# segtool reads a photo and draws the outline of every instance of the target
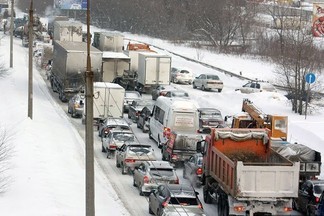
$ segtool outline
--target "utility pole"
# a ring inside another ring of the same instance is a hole
[[[33,77],[33,0],[31,0],[29,12],[29,21],[28,30],[29,36],[28,34],[29,52],[29,64],[28,83],[28,117],[33,120],[33,81],[32,83]]]
[[[14,22],[14,0],[11,0],[11,14],[10,29],[10,68],[14,67],[13,66],[13,32],[14,24],[13,26]]]
[[[86,93],[86,125],[85,123],[86,131],[85,137],[86,139],[86,149],[85,153],[86,155],[86,179],[85,177],[86,185],[86,216],[95,216],[95,206],[94,183],[94,163],[93,140],[93,75],[93,71],[91,71],[90,45],[91,41],[90,36],[90,0],[87,0],[87,56],[86,75],[85,73],[86,79],[86,89],[85,87]]]

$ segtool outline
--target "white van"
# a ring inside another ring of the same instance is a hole
[[[196,134],[199,128],[199,123],[198,106],[195,101],[188,99],[178,98],[158,97],[154,106],[150,120],[149,128],[150,127],[149,133],[149,137],[154,139],[158,144],[160,148],[162,144],[166,143],[167,139],[164,135],[164,130],[168,130],[168,131],[186,134]]]

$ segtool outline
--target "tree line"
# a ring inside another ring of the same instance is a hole
[[[302,115],[305,110],[305,101],[303,97],[308,91],[305,79],[307,73],[312,72],[319,76],[323,68],[323,49],[317,46],[311,33],[311,15],[302,10],[296,10],[276,5],[263,5],[242,0],[161,0],[157,1],[147,0],[124,0],[120,1],[110,0],[91,1],[91,24],[101,28],[146,35],[167,40],[176,43],[183,43],[213,52],[228,53],[239,55],[251,55],[269,61],[274,62],[277,66],[278,79],[275,84],[285,87],[292,96],[292,110]],[[35,9],[37,13],[48,17],[50,13],[58,15],[67,15],[86,23],[86,11],[59,11],[52,8],[53,0],[34,0]],[[21,0],[16,3],[22,11],[29,6],[30,2]],[[312,92],[317,92],[323,90],[319,82],[312,86]]]

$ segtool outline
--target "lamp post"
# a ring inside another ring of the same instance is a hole
[[[28,83],[28,116],[31,120],[33,117],[33,85],[32,81],[33,77],[33,37],[33,0],[31,0],[29,12],[29,17],[28,34],[29,54],[29,64]]]
[[[94,179],[94,164],[93,141],[93,71],[91,71],[90,45],[91,41],[90,36],[90,0],[87,0],[87,56],[86,75],[85,73],[86,79],[86,89],[85,87],[86,95],[85,93],[86,101],[86,123],[85,121],[86,132],[85,136],[86,140],[86,152],[85,150],[86,158],[86,179],[85,177],[86,185],[86,216],[95,216],[95,210]]]
[[[10,28],[10,68],[14,67],[13,66],[13,32],[14,24],[13,26],[14,22],[14,0],[11,0],[11,13]]]

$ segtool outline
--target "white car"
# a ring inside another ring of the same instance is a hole
[[[250,93],[265,92],[275,92],[277,91],[275,87],[271,84],[267,82],[263,82],[254,81],[250,82],[249,82],[242,86],[241,88],[235,90],[239,90],[243,93]]]
[[[186,83],[190,85],[192,82],[194,78],[192,72],[188,69],[184,69],[172,68],[171,71],[171,82],[176,83]]]
[[[194,89],[199,88],[204,91],[206,90],[217,89],[219,93],[220,92],[221,92],[223,88],[223,83],[217,75],[211,74],[201,74],[193,80],[193,87]]]

